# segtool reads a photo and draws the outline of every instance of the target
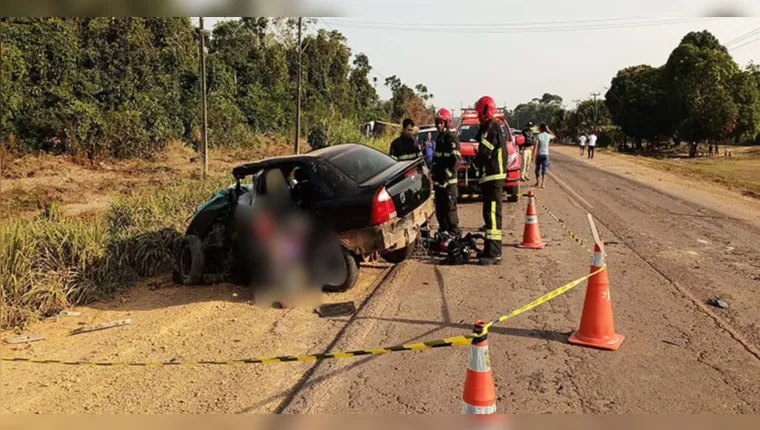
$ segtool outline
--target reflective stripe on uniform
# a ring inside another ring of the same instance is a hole
[[[496,201],[491,201],[490,213],[491,221],[490,225],[491,229],[490,231],[492,234],[496,231],[498,231],[500,235],[501,234],[501,230],[500,229],[496,230]],[[489,231],[485,232],[489,234]]]
[[[415,154],[403,154],[405,155],[400,155],[398,158],[399,161],[404,161],[419,158],[419,155]]]
[[[458,150],[453,150],[451,153],[451,154],[456,155],[457,155],[461,156],[461,152]]]
[[[490,181],[506,179],[507,175],[505,173],[501,173],[499,174],[492,175],[486,176],[484,177],[479,180],[479,183],[489,182]]]
[[[455,185],[458,183],[457,179],[452,179],[442,183],[436,182],[434,182],[435,185],[439,187],[443,187],[444,188],[450,185]]]
[[[453,175],[453,173],[448,169],[445,170],[448,177],[452,177]]]
[[[458,154],[459,152],[460,151],[456,151],[454,152],[435,152],[433,153],[434,157],[450,157],[455,154]]]
[[[526,216],[525,219],[525,224],[538,224],[538,217],[535,215],[531,215],[533,216]]]
[[[492,240],[501,241],[503,236],[503,234],[501,230],[488,230],[485,235],[487,240]]]
[[[499,171],[500,173],[504,173],[503,154],[503,150],[502,152],[499,148],[498,153],[498,159]]]
[[[489,150],[493,150],[494,148],[494,147],[487,139],[483,138],[482,140],[482,144],[488,148]]]

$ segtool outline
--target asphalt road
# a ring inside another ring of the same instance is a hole
[[[579,323],[584,290],[580,287],[492,331],[489,342],[500,412],[513,413],[760,413],[760,299],[760,227],[725,215],[724,210],[700,206],[622,176],[601,171],[587,161],[554,153],[548,189],[536,191],[539,200],[586,242],[591,242],[585,213],[594,215],[602,237],[607,243],[607,258],[616,329],[628,338],[616,353],[567,345],[566,339]],[[591,256],[570,238],[556,221],[539,207],[540,229],[549,246],[539,251],[517,249],[512,246],[521,240],[525,201],[505,207],[504,223],[506,264],[500,267],[438,266],[424,260],[405,264],[405,275],[381,288],[340,339],[336,348],[368,347],[444,337],[468,332],[475,319],[489,319],[518,307],[567,282],[588,273]],[[467,360],[465,349],[447,349],[364,358],[354,361],[322,362],[311,377],[300,386],[282,408],[284,412],[377,413],[456,413],[459,409]],[[479,204],[460,205],[460,217],[465,227],[476,228],[481,225]],[[731,304],[729,309],[710,308],[702,303],[715,294]]]

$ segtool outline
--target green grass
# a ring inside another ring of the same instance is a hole
[[[114,202],[105,214],[86,220],[63,216],[54,201],[44,208],[41,215],[34,219],[13,218],[0,225],[0,328],[22,327],[35,318],[52,315],[72,304],[81,304],[106,297],[142,278],[152,276],[172,269],[174,251],[188,218],[199,204],[206,200],[221,187],[228,185],[229,179],[226,175],[205,180],[181,180],[155,190],[141,190]]]

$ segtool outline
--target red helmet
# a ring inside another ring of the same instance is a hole
[[[476,102],[475,109],[477,111],[480,121],[484,122],[492,118],[496,114],[497,110],[496,104],[493,98],[489,96],[483,96]]]
[[[436,114],[435,119],[436,121],[441,120],[445,122],[447,128],[450,127],[451,123],[453,119],[451,112],[447,109],[443,108],[440,108]]]

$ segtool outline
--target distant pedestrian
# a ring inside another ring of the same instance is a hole
[[[595,148],[597,140],[597,136],[592,132],[588,137],[588,159],[593,159],[594,157]]]
[[[426,140],[424,144],[423,149],[424,158],[428,167],[428,168],[432,168],[433,156],[435,145],[435,143],[432,138],[432,133],[428,132],[426,135]]]
[[[555,136],[544,122],[539,125],[539,133],[535,138],[533,157],[535,161],[535,166],[536,182],[535,186],[545,188],[545,179],[549,166],[549,147],[551,140],[555,138]]]
[[[708,156],[713,156],[713,146],[711,143],[708,147]]]
[[[587,140],[587,136],[586,138],[585,134],[581,134],[579,138],[580,154],[582,157],[585,153],[585,148]]]
[[[534,142],[533,129],[534,124],[532,122],[528,122],[526,126],[522,131],[524,138],[524,142],[522,146],[520,146],[520,151],[522,155],[522,168],[521,181],[529,181],[528,173],[532,159],[533,147]]]

